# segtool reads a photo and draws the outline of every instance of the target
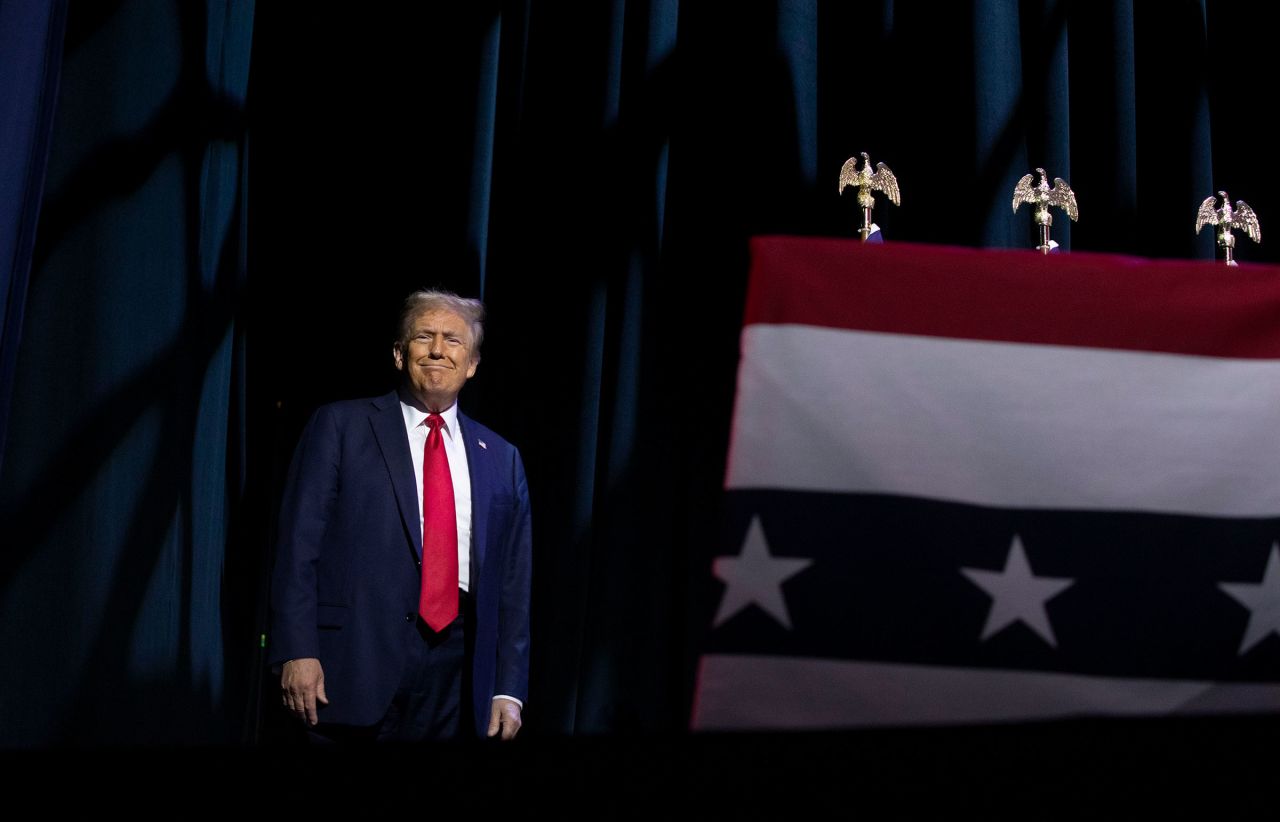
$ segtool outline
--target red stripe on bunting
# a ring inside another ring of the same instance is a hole
[[[1086,253],[1041,255],[1033,251],[984,250],[909,244],[870,245],[848,240],[759,236],[751,241],[752,271],[744,324],[797,324],[927,336],[1148,351],[1235,358],[1280,359],[1280,267],[1243,264],[1237,268],[1201,261],[1159,260]]]

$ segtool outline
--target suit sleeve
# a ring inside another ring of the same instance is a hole
[[[272,580],[270,633],[268,637],[269,664],[276,665],[288,660],[320,656],[317,629],[317,566],[328,520],[337,498],[340,457],[340,442],[332,409],[323,406],[313,416],[304,429],[291,464],[281,505],[277,548]]]
[[[508,541],[502,580],[502,594],[499,615],[498,651],[495,693],[512,696],[523,701],[527,700],[530,647],[530,606],[532,563],[532,533],[530,504],[525,473],[520,455],[517,450],[513,457],[512,476],[514,497],[516,501],[511,532],[507,537]]]

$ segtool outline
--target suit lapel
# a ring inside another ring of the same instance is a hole
[[[374,401],[375,411],[369,418],[391,480],[397,504],[405,529],[406,537],[410,542],[416,556],[420,558],[422,541],[415,473],[405,428],[404,419],[396,393],[392,392]]]
[[[471,522],[473,567],[472,574],[472,592],[476,590],[476,584],[480,578],[485,556],[487,518],[485,514],[489,508],[491,492],[489,485],[483,478],[488,477],[487,450],[477,447],[473,422],[459,411],[458,418],[466,452],[471,489]]]

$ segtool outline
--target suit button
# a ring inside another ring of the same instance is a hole
[[[405,622],[411,622],[414,620],[415,614],[412,612],[410,612],[405,614]]]

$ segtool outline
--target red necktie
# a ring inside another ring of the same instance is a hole
[[[430,428],[424,449],[423,470],[423,532],[422,573],[419,612],[425,622],[435,631],[441,631],[455,619],[458,613],[458,590],[459,584],[457,527],[454,492],[442,432],[443,418],[437,414],[430,414],[426,421]]]

